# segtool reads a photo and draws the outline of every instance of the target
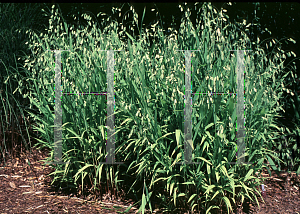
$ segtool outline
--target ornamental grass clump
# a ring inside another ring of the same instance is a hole
[[[30,133],[31,129],[28,125],[32,122],[28,120],[25,110],[30,100],[23,98],[22,94],[17,93],[16,88],[24,88],[25,82],[16,81],[17,77],[22,76],[23,78],[26,72],[19,68],[24,66],[24,60],[22,56],[28,56],[31,52],[25,43],[28,36],[25,32],[29,29],[34,29],[34,32],[39,32],[42,28],[46,28],[42,25],[48,22],[48,19],[41,18],[41,12],[40,10],[45,4],[24,4],[22,5],[14,3],[0,3],[0,17],[1,21],[0,32],[0,112],[0,150],[1,154],[0,158],[0,162],[6,162],[7,156],[10,158],[15,158],[19,149],[22,152],[24,148],[28,149],[34,144],[31,144]]]
[[[226,15],[213,9],[210,3],[204,3],[198,11],[197,25],[193,26],[189,19],[190,9],[179,6],[185,15],[182,19],[179,33],[171,28],[171,36],[165,36],[158,22],[151,26],[151,30],[146,29],[140,30],[139,38],[134,38],[129,29],[108,18],[109,25],[100,29],[86,13],[82,15],[88,22],[82,29],[75,29],[62,22],[59,14],[53,7],[50,15],[48,33],[38,35],[28,30],[28,47],[34,52],[33,57],[28,57],[24,66],[32,86],[27,94],[32,104],[40,109],[40,113],[43,117],[30,113],[39,125],[35,128],[41,133],[38,146],[51,148],[52,153],[46,162],[53,161],[54,123],[54,93],[54,53],[47,50],[70,50],[62,52],[61,59],[62,74],[61,81],[63,93],[76,93],[62,96],[62,154],[62,161],[70,163],[54,165],[53,182],[59,182],[83,189],[86,184],[95,192],[100,191],[105,184],[110,190],[122,188],[134,194],[142,212],[154,210],[154,206],[165,212],[176,212],[181,208],[199,212],[211,213],[225,207],[230,213],[247,198],[258,203],[256,193],[261,197],[257,187],[262,184],[263,179],[258,177],[262,169],[270,166],[276,170],[274,160],[281,161],[271,149],[274,142],[285,131],[283,127],[278,127],[274,119],[281,107],[279,103],[282,93],[281,80],[277,81],[276,76],[283,68],[282,55],[278,53],[269,59],[258,45],[259,38],[256,43],[251,43],[245,32],[248,26],[244,23],[230,24]],[[121,165],[105,165],[100,162],[106,162],[106,98],[102,95],[79,95],[79,93],[106,92],[107,82],[106,78],[107,66],[106,52],[100,50],[123,50],[115,53],[114,62],[116,161],[125,163]],[[245,53],[245,161],[253,164],[236,165],[228,163],[236,160],[236,95],[237,91],[236,74],[237,53],[230,50],[252,50]],[[192,95],[192,142],[193,148],[192,161],[200,164],[176,165],[183,160],[184,146],[184,118],[185,72],[184,53],[176,50],[200,50],[192,52],[192,92],[197,94]],[[137,15],[131,7],[135,26],[143,26],[137,20]],[[202,94],[209,92],[223,92],[223,95]],[[149,47],[149,39],[157,41]],[[286,78],[291,72],[281,78]]]

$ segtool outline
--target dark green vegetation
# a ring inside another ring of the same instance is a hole
[[[63,87],[77,91],[87,90],[91,88],[105,91],[105,78],[98,80],[98,76],[105,77],[106,63],[106,54],[93,54],[98,50],[126,50],[115,55],[116,127],[117,134],[116,151],[116,161],[124,161],[127,165],[109,166],[98,163],[105,161],[105,127],[106,107],[105,98],[70,96],[63,97],[63,161],[71,161],[69,165],[52,166],[56,169],[53,180],[75,186],[87,182],[96,191],[108,181],[110,185],[125,189],[134,193],[142,211],[153,208],[153,200],[158,199],[162,210],[173,210],[183,205],[192,210],[205,210],[207,213],[225,204],[229,213],[233,206],[247,198],[256,201],[255,190],[263,181],[257,177],[263,168],[270,165],[276,171],[278,164],[293,164],[292,170],[299,172],[299,151],[293,139],[281,145],[281,137],[290,134],[299,135],[298,128],[292,131],[280,126],[275,119],[282,105],[281,100],[283,91],[298,97],[293,91],[289,91],[283,83],[283,79],[288,78],[294,81],[298,77],[291,71],[276,79],[283,70],[283,61],[290,52],[286,53],[278,47],[271,55],[266,55],[260,44],[259,38],[254,42],[250,42],[246,34],[238,29],[247,29],[248,23],[228,24],[228,17],[222,11],[218,12],[208,4],[204,4],[198,11],[199,24],[193,26],[189,20],[189,8],[182,8],[184,14],[179,32],[171,30],[172,34],[166,38],[157,23],[142,31],[138,39],[131,36],[130,30],[108,19],[101,22],[102,28],[92,22],[92,18],[84,13],[83,17],[87,22],[81,27],[67,26],[53,7],[48,13],[49,25],[45,26],[46,30],[34,31],[27,27],[33,22],[26,19],[27,23],[10,28],[1,35],[1,44],[6,45],[6,50],[1,52],[4,66],[1,70],[1,117],[1,133],[3,133],[2,155],[5,156],[6,144],[5,135],[11,127],[13,134],[18,128],[19,116],[29,119],[40,133],[37,146],[53,149],[54,93],[53,56],[46,49],[72,49],[69,53],[62,54],[63,75],[62,82]],[[201,50],[193,53],[193,92],[218,91],[231,92],[235,90],[231,83],[235,78],[235,55],[228,50],[251,49],[253,53],[245,56],[245,68],[246,162],[253,162],[253,165],[229,165],[235,158],[235,130],[236,114],[232,105],[236,98],[228,96],[219,97],[199,96],[193,97],[193,129],[194,161],[202,163],[198,165],[174,165],[182,160],[183,142],[183,132],[181,124],[184,120],[183,110],[184,76],[184,56],[174,50],[178,49]],[[14,9],[6,5],[1,4],[1,14]],[[132,8],[134,25],[141,26]],[[272,40],[267,42],[271,46],[278,46],[278,41]],[[149,35],[158,41],[149,46]],[[32,10],[23,12],[27,17],[36,13]],[[279,148],[281,161],[273,148]],[[16,35],[22,35],[23,31],[23,37],[18,40]],[[52,151],[48,161],[54,156]],[[294,151],[294,159],[289,158]],[[25,135],[22,144],[26,144]],[[15,20],[6,16],[9,21]],[[36,17],[44,17],[40,14]]]

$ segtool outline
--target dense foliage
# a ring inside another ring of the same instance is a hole
[[[238,29],[245,29],[249,26],[246,22],[235,25],[229,24],[227,15],[214,9],[209,3],[204,3],[198,12],[197,26],[193,26],[189,19],[189,9],[181,6],[184,15],[179,33],[171,28],[172,34],[166,37],[160,28],[158,22],[149,29],[140,29],[139,38],[133,38],[128,29],[108,18],[101,23],[103,32],[87,13],[82,15],[87,21],[86,26],[76,29],[67,25],[53,7],[49,15],[49,25],[46,33],[37,33],[30,30],[26,31],[28,38],[26,44],[33,54],[26,57],[23,70],[28,76],[15,76],[19,83],[15,90],[26,98],[30,98],[30,109],[34,106],[39,109],[38,113],[27,111],[36,123],[36,129],[41,133],[36,146],[49,148],[53,151],[47,161],[53,160],[54,89],[54,62],[53,53],[47,50],[71,50],[62,54],[62,92],[106,92],[107,53],[99,50],[124,50],[115,53],[115,95],[116,161],[124,161],[124,165],[104,165],[99,162],[105,162],[106,102],[105,96],[85,95],[62,95],[63,123],[63,161],[71,163],[64,165],[53,165],[56,170],[53,174],[53,180],[76,187],[88,182],[95,191],[108,181],[112,187],[126,188],[135,194],[142,213],[147,209],[153,210],[153,200],[160,201],[160,208],[167,212],[184,206],[192,210],[204,210],[209,213],[225,204],[229,212],[246,198],[257,201],[255,193],[261,194],[257,187],[264,181],[259,176],[263,167],[277,169],[276,163],[282,162],[272,148],[277,145],[282,135],[290,131],[278,125],[274,118],[283,107],[279,101],[285,88],[281,80],[276,79],[275,73],[280,73],[283,69],[284,51],[274,53],[272,57],[266,55],[259,45],[259,37],[256,43],[251,43],[245,33]],[[236,53],[229,50],[253,50],[245,54],[245,127],[246,161],[254,164],[236,165],[227,163],[235,161],[236,136],[236,96],[232,94],[214,96],[199,94],[193,95],[192,121],[193,125],[193,161],[201,163],[196,165],[176,165],[183,160],[184,86],[184,53],[175,50],[199,50],[192,55],[192,92],[236,92]],[[142,26],[137,20],[137,15],[132,8],[134,20],[133,25]],[[154,36],[156,42],[150,46],[148,35]],[[288,71],[282,78],[294,78],[293,73]],[[24,81],[29,82],[30,87],[26,88],[21,85]],[[277,41],[273,40],[269,43],[276,46]]]

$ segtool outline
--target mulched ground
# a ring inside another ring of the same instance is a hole
[[[245,202],[243,206],[243,210],[240,209],[238,213],[242,214],[251,213],[263,214],[270,213],[299,214],[300,212],[300,198],[299,200],[300,194],[300,175],[297,176],[296,173],[292,173],[289,175],[283,172],[278,175],[273,171],[271,177],[266,170],[264,170],[263,177],[270,177],[270,178],[266,180],[264,184],[266,192],[263,196],[265,203],[261,200],[257,193],[257,197],[259,202],[260,208],[254,203]]]
[[[19,158],[15,158],[6,162],[6,167],[2,162],[0,168],[0,213],[71,213],[119,213],[115,211],[124,211],[129,206],[134,203],[124,202],[120,200],[110,200],[110,195],[108,194],[103,196],[101,201],[94,201],[91,194],[87,196],[80,196],[75,193],[66,194],[65,192],[60,191],[54,186],[50,186],[51,182],[51,178],[46,176],[55,170],[48,165],[44,167],[42,162],[37,162],[47,157],[47,152],[34,149],[32,149],[32,155],[28,152],[21,154]],[[131,214],[137,208],[132,208]],[[26,162],[28,158],[31,166]]]
[[[92,194],[85,196],[79,196],[78,193],[68,193],[62,192],[50,186],[51,178],[45,176],[55,170],[47,165],[43,168],[42,162],[36,162],[47,157],[47,151],[41,151],[36,149],[32,149],[32,155],[27,152],[19,155],[19,158],[15,158],[6,162],[6,167],[2,162],[0,168],[0,207],[1,213],[92,213],[121,213],[134,202],[118,199],[111,199],[109,194],[103,196],[101,200],[93,198]],[[273,213],[300,213],[300,203],[299,199],[300,193],[299,187],[300,181],[300,174],[297,178],[296,173],[292,173],[288,180],[286,174],[282,173],[279,177],[273,172],[271,178],[265,182],[266,195],[264,204],[259,198],[260,206],[260,210],[255,203],[244,203],[242,212],[241,209],[235,213],[256,213],[260,214]],[[136,213],[138,207],[133,207],[129,213]],[[263,177],[269,177],[266,171]],[[217,213],[228,213],[224,210]],[[30,167],[27,162],[28,158],[30,161]],[[157,210],[156,213],[162,213]]]

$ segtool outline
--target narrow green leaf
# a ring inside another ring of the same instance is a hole
[[[274,162],[273,161],[269,156],[270,155],[266,155],[269,162],[273,170],[276,171],[277,169],[277,167],[276,167]]]
[[[244,179],[244,182],[248,180],[252,174],[254,170],[252,169],[250,169],[248,173],[246,175]]]
[[[188,203],[190,203],[191,199],[192,201],[194,197],[198,195],[197,194],[194,194],[189,198]]]
[[[222,199],[225,203],[227,207],[228,212],[229,214],[229,209],[228,209],[229,207],[231,212],[233,210],[231,204],[230,199],[229,201],[228,197],[224,196],[223,198],[222,196]]]

